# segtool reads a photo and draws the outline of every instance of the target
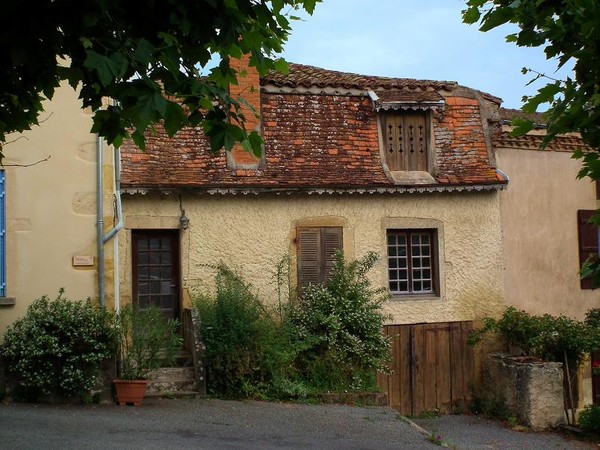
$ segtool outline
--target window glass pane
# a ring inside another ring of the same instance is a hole
[[[406,270],[400,270],[399,273],[400,274],[399,277],[400,279],[404,280],[408,279],[408,271]]]
[[[388,234],[387,239],[388,245],[395,245],[397,241],[396,235],[392,234]]]
[[[160,294],[161,290],[161,283],[158,281],[151,281],[150,284],[150,293],[153,294]]]
[[[431,286],[431,282],[430,280],[426,280],[424,281],[423,282],[423,290],[426,291],[430,291],[432,290]]]
[[[421,252],[421,250],[419,246],[412,246],[411,251],[413,256],[420,256]]]
[[[164,250],[170,250],[171,248],[171,239],[167,237],[163,237],[161,240],[161,249]]]
[[[403,246],[399,248],[399,255],[402,256],[406,256],[407,254],[407,250],[406,246]]]
[[[155,280],[160,279],[160,269],[157,267],[151,267],[150,270],[150,277]]]
[[[419,241],[420,236],[417,234],[412,234],[412,238],[411,241],[413,245],[416,245],[420,243],[420,239]]]
[[[388,247],[388,255],[391,256],[396,256],[397,254],[397,248],[394,246],[390,246],[392,247]]]
[[[397,268],[398,264],[398,262],[396,258],[389,258],[388,264],[389,266],[389,268]]]
[[[424,279],[430,279],[431,277],[431,270],[427,269],[424,269],[422,273]]]
[[[161,263],[164,265],[170,265],[172,256],[172,253],[169,251],[163,251],[161,255]]]
[[[160,238],[150,238],[149,241],[149,246],[150,250],[159,250],[160,248]]]
[[[147,250],[148,248],[148,243],[147,239],[139,239],[138,242],[138,250]]]
[[[393,292],[398,292],[398,282],[396,281],[391,281],[390,284],[390,290]]]
[[[429,234],[422,234],[421,236],[421,240],[422,244],[427,245],[429,244]]]
[[[405,281],[399,283],[400,288],[399,291],[402,292],[408,292],[408,283]]]
[[[429,246],[423,246],[421,249],[422,255],[427,256],[429,256],[430,252],[430,250]]]
[[[138,278],[141,279],[147,279],[148,277],[148,270],[147,266],[140,266],[138,269]]]
[[[138,257],[138,264],[141,265],[147,265],[149,261],[148,254],[147,252],[139,252]]]
[[[413,284],[413,290],[414,292],[418,292],[422,291],[422,285],[421,281],[414,281]]]
[[[149,293],[149,283],[141,281],[139,282],[138,283],[138,294],[141,295],[145,295]]]
[[[163,266],[160,269],[160,275],[162,279],[170,279],[172,278],[171,267],[167,267]]]
[[[402,245],[406,245],[406,235],[402,234],[400,235],[398,235],[398,244]]]
[[[421,266],[421,262],[419,258],[412,258],[412,263],[414,268],[415,267],[420,268]]]
[[[407,266],[407,259],[405,258],[403,258],[399,260],[399,264],[400,268],[406,268]]]

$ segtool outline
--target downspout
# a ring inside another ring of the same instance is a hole
[[[114,238],[124,225],[121,200],[120,179],[120,156],[118,147],[114,148],[113,159],[116,202],[116,212],[118,216],[118,223],[106,234],[104,234],[103,209],[103,143],[102,138],[98,135],[97,148],[97,210],[98,220],[97,229],[98,277],[100,305],[104,307],[106,302],[105,297],[105,258],[104,245],[109,241]],[[115,266],[114,265],[115,275],[115,309],[119,310],[118,267],[118,245],[115,240],[114,254]]]
[[[105,307],[104,264],[103,228],[103,146],[103,142],[102,138],[99,134],[97,137],[97,180],[96,193],[97,215],[97,247],[98,269],[99,300],[101,307]]]

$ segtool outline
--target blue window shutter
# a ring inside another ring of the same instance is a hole
[[[6,211],[5,178],[5,171],[0,169],[0,296],[6,296]]]

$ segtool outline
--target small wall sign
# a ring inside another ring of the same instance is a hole
[[[94,256],[89,256],[75,255],[77,256],[73,256],[72,263],[73,266],[76,267],[89,266],[93,266],[94,264]]]

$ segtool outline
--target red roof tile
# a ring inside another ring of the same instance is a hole
[[[171,139],[161,130],[147,137],[147,150],[143,154],[130,140],[122,145],[122,184],[125,189],[249,189],[372,188],[397,186],[384,174],[380,155],[376,113],[370,99],[364,95],[368,89],[386,90],[388,97],[402,100],[443,98],[436,91],[444,89],[447,103],[442,115],[434,114],[434,127],[437,171],[434,176],[438,185],[498,184],[495,170],[490,164],[478,102],[475,98],[447,97],[456,84],[423,80],[398,79],[347,74],[290,63],[290,73],[286,75],[272,73],[261,79],[261,85],[285,87],[338,87],[361,90],[363,95],[321,95],[308,92],[261,91],[262,134],[265,142],[265,161],[258,170],[240,172],[227,167],[227,159],[223,151],[217,155],[210,154],[208,142],[200,129],[184,129]]]

